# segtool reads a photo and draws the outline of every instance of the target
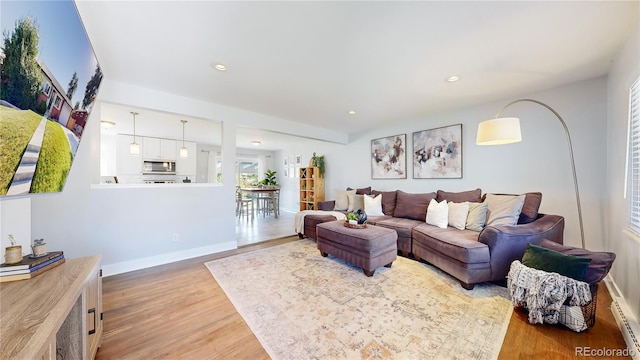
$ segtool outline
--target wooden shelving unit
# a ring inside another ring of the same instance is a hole
[[[299,188],[300,196],[300,210],[317,210],[317,203],[324,200],[324,179],[320,175],[318,167],[305,167],[299,169],[300,189]]]

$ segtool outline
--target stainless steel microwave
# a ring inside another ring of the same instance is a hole
[[[175,161],[160,161],[145,160],[143,163],[143,174],[161,174],[176,175],[176,165]]]

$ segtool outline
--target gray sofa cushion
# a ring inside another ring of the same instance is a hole
[[[437,196],[436,201],[440,203],[443,200],[447,200],[447,202],[461,203],[466,201],[471,202],[482,202],[482,192],[480,188],[476,188],[478,189],[461,192],[447,192],[440,190],[437,191]]]
[[[378,224],[377,223],[377,222],[388,219],[393,219],[393,217],[385,215],[383,216],[368,216],[367,219],[367,224],[374,225]]]
[[[490,255],[489,248],[486,244],[478,242],[478,233],[473,231],[465,230],[461,230],[450,227],[443,229],[427,224],[423,224],[413,228],[413,241],[417,242],[438,252],[466,264],[483,263],[490,263]]]
[[[356,194],[359,195],[371,195],[371,186],[364,188],[360,188],[356,189]],[[353,190],[352,188],[348,187],[347,190]]]
[[[395,230],[398,234],[399,237],[411,238],[412,234],[411,233],[413,228],[424,223],[423,221],[414,220],[410,219],[402,218],[397,218],[393,217],[376,221],[376,226],[380,226]]]
[[[372,190],[371,195],[377,196],[378,194],[382,194],[382,209],[384,214],[390,216],[394,216],[395,209],[396,207],[397,191],[390,191],[386,192],[382,191]]]
[[[418,194],[406,193],[400,190],[397,190],[397,195],[396,206],[393,217],[405,218],[422,221],[426,221],[426,215],[429,202],[436,197],[436,192]]]
[[[542,194],[539,192],[529,192],[524,194],[525,198],[523,206],[517,224],[527,224],[532,222],[538,218],[538,213],[542,198]],[[484,202],[487,194],[482,195],[482,201]],[[518,196],[513,194],[495,194],[498,195],[505,195]]]

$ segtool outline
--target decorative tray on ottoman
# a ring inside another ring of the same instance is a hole
[[[362,224],[352,224],[345,220],[344,225],[346,227],[357,229],[363,229],[367,227],[367,226],[366,222]]]

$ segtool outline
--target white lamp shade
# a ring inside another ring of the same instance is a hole
[[[136,156],[140,155],[140,146],[135,141],[130,144],[130,155]]]
[[[179,153],[180,158],[188,158],[188,149],[184,146],[180,148]]]
[[[508,118],[499,118],[483,121],[478,126],[476,145],[494,145],[507,144],[522,141],[521,135],[519,118],[510,117]]]

